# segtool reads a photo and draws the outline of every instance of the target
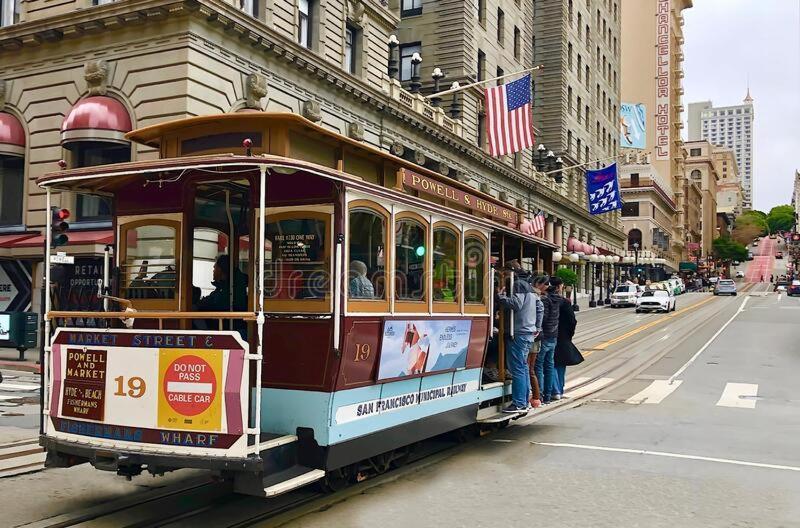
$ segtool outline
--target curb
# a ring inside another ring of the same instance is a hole
[[[0,368],[10,370],[23,371],[32,373],[41,374],[41,366],[33,362],[0,360]]]

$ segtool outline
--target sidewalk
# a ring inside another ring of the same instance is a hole
[[[25,352],[25,361],[18,361],[19,353],[15,348],[0,348],[0,369],[5,370],[13,370],[37,373],[41,373],[41,368],[36,362],[39,357],[39,349],[30,349]]]

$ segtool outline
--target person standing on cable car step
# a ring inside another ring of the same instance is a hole
[[[560,298],[558,336],[554,354],[555,376],[553,393],[550,400],[561,400],[564,391],[566,368],[583,362],[584,358],[572,341],[575,333],[577,322],[572,304],[568,297],[563,297],[563,281],[558,278],[551,278],[551,287],[555,287]]]
[[[554,361],[554,355],[558,332],[559,319],[560,297],[555,288],[550,288],[550,279],[546,276],[539,276],[534,281],[534,287],[540,294],[544,307],[544,313],[541,332],[541,344],[535,367],[542,395],[542,403],[546,404],[551,401],[555,376]]]
[[[527,357],[533,344],[536,331],[536,300],[529,282],[524,271],[517,260],[512,260],[505,264],[505,271],[514,277],[513,290],[509,296],[506,292],[506,287],[500,286],[497,292],[497,302],[499,306],[512,312],[513,325],[506,323],[505,328],[505,348],[508,353],[510,370],[512,377],[512,403],[502,411],[506,413],[526,413],[529,407],[529,397],[530,385]]]

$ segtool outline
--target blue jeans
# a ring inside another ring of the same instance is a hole
[[[527,408],[530,388],[529,370],[527,360],[528,353],[531,350],[534,339],[532,335],[525,334],[521,335],[516,335],[513,340],[509,337],[506,338],[506,349],[509,360],[509,368],[512,378],[512,401],[515,406],[523,409]]]
[[[554,358],[554,354],[556,343],[556,338],[542,338],[541,347],[535,363],[535,371],[539,383],[543,401],[549,401],[553,393],[553,384],[555,379]]]
[[[554,385],[552,393],[553,395],[556,394],[563,395],[564,391],[566,369],[566,365],[556,365],[554,368],[555,372]]]

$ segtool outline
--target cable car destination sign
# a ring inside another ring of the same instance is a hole
[[[433,178],[416,173],[402,168],[398,178],[398,186],[401,190],[405,187],[411,189],[446,200],[446,201],[466,207],[472,211],[484,214],[504,224],[512,224],[516,227],[519,223],[519,215],[517,211],[503,205],[498,201],[468,193],[449,185],[440,182]]]

